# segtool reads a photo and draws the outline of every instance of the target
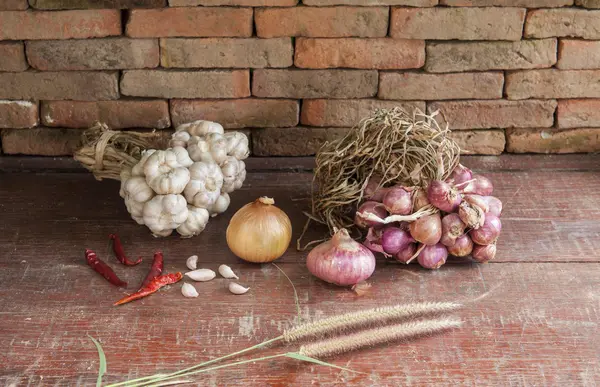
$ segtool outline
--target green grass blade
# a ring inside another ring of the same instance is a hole
[[[287,279],[288,281],[291,285],[293,289],[294,295],[295,305],[297,310],[298,320],[299,325],[302,321],[301,313],[300,309],[299,298],[294,284],[289,277],[279,266],[274,263],[271,264],[276,267]]]
[[[366,374],[366,373],[358,371],[353,370],[348,368],[337,366],[333,364],[329,363],[297,353],[293,352],[289,352],[284,355],[287,357],[298,360],[303,361],[314,363],[320,365],[338,369],[355,373]]]
[[[104,375],[107,371],[107,367],[106,358],[103,350],[102,347],[98,341],[89,335],[88,336],[93,342],[96,347],[98,353],[99,359],[99,367],[98,376],[96,384],[96,387],[101,387],[102,383],[102,379]]]

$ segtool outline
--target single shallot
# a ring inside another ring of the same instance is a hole
[[[450,246],[447,246],[448,253],[454,256],[459,257],[463,257],[468,256],[472,252],[474,244],[469,236],[465,234],[463,234],[456,239],[454,244]]]
[[[239,279],[239,278],[233,271],[230,267],[224,264],[223,264],[219,266],[218,271],[221,276],[228,279]]]
[[[483,246],[479,245],[474,245],[474,247],[471,255],[474,260],[480,263],[485,263],[495,258],[496,252],[496,244],[491,244]]]
[[[441,218],[439,213],[435,213],[435,214],[424,216],[411,223],[409,227],[411,236],[417,241],[426,245],[435,245],[440,241],[442,234],[442,225]]]
[[[362,215],[373,214],[380,218],[386,218],[387,212],[382,204],[378,202],[372,201],[367,201],[360,206],[356,214],[355,219],[355,224],[360,227],[365,228],[371,227],[380,226],[380,223],[373,221],[365,219]]]
[[[388,189],[383,199],[383,203],[386,209],[390,214],[403,215],[407,215],[411,213],[413,205],[412,202],[412,195],[407,190],[400,186],[396,186]]]
[[[487,214],[485,221],[482,226],[477,229],[471,230],[469,234],[474,243],[481,245],[488,245],[493,243],[496,241],[500,234],[502,226],[499,218],[492,214]]]
[[[384,230],[381,237],[381,245],[385,253],[393,255],[397,254],[401,250],[402,250],[408,245],[416,241],[411,237],[409,233],[399,228],[391,226],[387,226]]]
[[[415,243],[410,243],[397,253],[394,257],[397,261],[407,264],[413,259],[414,259],[414,255],[416,254],[417,248],[417,244]]]
[[[435,180],[430,183],[427,192],[427,196],[430,203],[437,208],[445,212],[455,212],[462,200],[460,193],[456,189],[446,182],[439,180]]]
[[[447,246],[453,246],[457,238],[463,235],[466,227],[465,223],[463,223],[458,214],[454,213],[450,213],[442,218],[442,230],[441,243]]]
[[[473,229],[477,229],[483,225],[485,221],[485,214],[483,210],[479,206],[471,204],[467,202],[462,202],[459,207],[458,214],[463,223],[468,227]]]
[[[476,194],[484,196],[488,196],[492,194],[493,190],[493,185],[491,180],[481,175],[473,175],[473,180],[468,183],[463,189],[463,193],[468,194]]]
[[[468,168],[462,165],[463,164],[458,164],[458,165],[453,171],[450,177],[451,180],[454,185],[459,185],[463,183],[472,179],[472,171]]]
[[[187,276],[191,279],[195,281],[197,281],[204,282],[209,281],[216,277],[216,273],[213,271],[209,269],[198,269],[185,273],[185,276]]]
[[[428,269],[436,269],[442,266],[446,261],[448,254],[446,247],[440,243],[430,246],[425,246],[419,254],[417,258],[418,261],[421,266]]]
[[[245,294],[251,288],[247,288],[239,284],[232,282],[230,284],[229,282],[228,288],[231,293],[238,295]]]
[[[184,283],[182,286],[181,291],[183,295],[184,296],[190,298],[194,298],[199,296],[199,294],[193,285],[188,283]]]

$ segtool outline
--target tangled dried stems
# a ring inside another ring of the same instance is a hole
[[[460,147],[448,135],[451,131],[440,127],[434,118],[438,112],[428,115],[416,109],[410,114],[401,108],[397,107],[392,109],[378,109],[371,116],[364,119],[341,139],[324,144],[316,155],[316,166],[314,174],[312,202],[312,219],[327,225],[331,233],[336,228],[353,229],[353,214],[362,199],[363,190],[371,176],[378,176],[382,178],[381,185],[401,184],[407,186],[426,186],[431,180],[447,178],[459,162]]]
[[[82,139],[82,147],[75,152],[74,159],[78,161],[87,169],[91,171],[98,180],[105,178],[119,180],[121,171],[125,167],[133,167],[141,158],[141,153],[147,149],[162,149],[166,147],[168,139],[164,133],[155,131],[149,132],[121,131],[110,130],[106,124],[99,123],[83,132]]]

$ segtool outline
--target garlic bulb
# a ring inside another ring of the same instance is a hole
[[[215,122],[202,120],[198,120],[196,121],[180,125],[176,128],[176,132],[180,132],[184,131],[189,133],[192,136],[204,136],[210,133],[216,133],[223,134],[224,132],[223,126]]]
[[[198,257],[197,255],[191,255],[186,261],[186,265],[190,270],[194,270],[197,269],[197,265]]]
[[[208,209],[211,217],[213,217],[217,215],[226,211],[229,206],[230,202],[230,196],[226,193],[222,193],[217,199]]]
[[[181,291],[183,295],[183,296],[187,297],[194,298],[199,296],[199,294],[193,285],[188,283],[184,283],[182,286]]]
[[[157,151],[154,149],[149,149],[144,151],[143,150],[142,156],[140,160],[136,165],[132,167],[131,176],[144,176],[144,168],[148,158],[154,153]]]
[[[228,156],[225,160],[221,165],[221,169],[223,176],[223,183],[222,192],[229,193],[241,188],[246,176],[245,163],[232,156]]]
[[[184,274],[195,281],[199,281],[203,282],[211,280],[216,277],[216,273],[213,271],[209,269],[199,269],[188,272]]]
[[[144,167],[144,172],[148,185],[159,195],[178,194],[182,192],[190,180],[190,172],[187,167],[193,164],[187,155],[183,156],[186,152],[184,148],[178,147],[179,151],[169,149],[167,150],[154,152],[147,160]]]
[[[208,208],[216,201],[220,194],[223,183],[223,176],[220,167],[213,163],[196,162],[189,168],[190,180],[184,190],[184,195],[187,201],[197,207]]]
[[[179,226],[176,230],[183,238],[188,238],[200,234],[205,228],[208,222],[209,218],[209,212],[204,208],[196,207],[188,204],[188,216],[185,222]]]
[[[249,155],[249,142],[247,136],[240,132],[228,132],[224,134],[227,144],[227,154],[236,158],[240,160],[246,159]]]
[[[188,217],[188,211],[186,199],[181,195],[170,194],[168,195],[157,195],[145,204],[143,210],[143,217],[144,223],[152,232],[156,236],[168,236],[175,229],[185,222]]]
[[[239,279],[239,278],[233,271],[229,266],[223,264],[219,266],[218,270],[222,277],[229,279],[236,278],[234,279]]]
[[[143,215],[143,209],[146,202],[147,202],[155,196],[154,192],[147,184],[144,177],[135,176],[122,181],[122,191],[125,204],[128,211],[134,220],[139,224],[144,224]]]
[[[187,146],[187,142],[189,141],[191,136],[190,135],[187,131],[181,131],[177,132],[177,130],[172,136],[170,141],[170,145],[171,147],[180,146],[185,148]]]
[[[290,219],[283,211],[275,206],[272,198],[262,197],[244,206],[235,213],[231,219],[226,232],[226,238],[229,247],[235,255],[247,261],[263,263],[273,261],[285,253],[291,240],[292,228]]]
[[[228,285],[228,289],[229,289],[231,293],[238,295],[245,294],[247,291],[248,293],[249,288],[243,287],[243,286],[233,282],[232,282]]]
[[[192,160],[196,161],[213,162],[220,165],[227,157],[227,141],[223,135],[219,133],[209,133],[203,137],[197,136],[192,136],[188,143],[188,147],[187,149]]]

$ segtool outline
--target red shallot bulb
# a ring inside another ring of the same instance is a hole
[[[376,262],[373,253],[367,248],[350,237],[346,229],[341,229],[328,241],[322,243],[311,250],[307,257],[307,268],[312,274],[326,282],[342,286],[354,285],[369,278],[374,271]]]
[[[472,171],[468,168],[462,165],[463,164],[458,164],[456,168],[455,168],[450,176],[450,178],[455,186],[456,185],[457,185],[465,182],[472,179]]]
[[[445,212],[455,212],[462,200],[460,193],[449,184],[440,180],[435,180],[430,183],[427,192],[427,196],[430,203],[437,208]]]
[[[430,203],[427,197],[427,193],[421,188],[419,188],[414,191],[413,196],[413,211],[417,211],[422,208],[430,204]]]
[[[396,186],[388,189],[383,199],[383,203],[387,211],[392,214],[403,215],[409,215],[412,211],[412,200],[411,193],[406,190],[400,186]]]
[[[424,216],[412,222],[409,227],[411,236],[417,241],[426,245],[435,245],[440,241],[442,233],[442,225],[441,218],[439,213],[435,213],[435,214]]]
[[[381,238],[381,244],[384,250],[387,254],[396,255],[400,250],[404,249],[407,245],[415,242],[415,240],[411,237],[409,233],[397,227],[389,226],[383,230]]]
[[[463,189],[463,193],[468,194],[476,194],[484,196],[488,196],[492,194],[493,190],[493,185],[491,180],[481,175],[473,176],[474,181],[469,182]]]
[[[412,260],[414,256],[417,250],[417,244],[415,243],[411,243],[407,245],[397,253],[394,257],[397,261],[407,264]]]
[[[363,246],[364,245],[372,251],[381,253],[385,254],[385,253],[381,244],[381,236],[382,230],[371,227],[368,231],[366,238],[363,242]]]
[[[495,258],[496,252],[496,244],[491,244],[489,245],[474,245],[474,247],[471,255],[474,260],[480,263],[485,263]]]
[[[381,203],[373,201],[367,201],[362,204],[359,208],[355,217],[355,224],[360,227],[365,228],[376,226],[382,225],[378,222],[367,220],[358,215],[358,213],[366,214],[371,213],[382,219],[388,216],[387,212]]]
[[[489,209],[489,213],[490,213],[498,217],[500,217],[502,212],[503,206],[501,200],[493,196],[484,196],[483,198],[485,199],[488,205]]]
[[[479,245],[487,245],[491,244],[495,242],[499,236],[501,231],[501,223],[500,219],[496,216],[490,213],[488,213],[485,218],[484,224],[477,229],[470,230],[470,236],[473,241],[474,242]]]
[[[366,185],[363,192],[364,199],[380,202],[382,201],[387,189],[383,187],[380,187],[381,179],[379,176],[371,176]]]
[[[428,269],[436,269],[445,264],[448,254],[446,247],[440,243],[430,246],[425,246],[420,253],[417,258],[418,261],[421,266]]]
[[[498,198],[491,196],[483,196],[475,194],[467,194],[463,196],[464,200],[471,204],[479,206],[487,215],[488,212],[499,217],[500,217],[502,210],[502,202]]]
[[[473,205],[467,202],[462,202],[459,207],[458,214],[460,218],[466,226],[473,229],[477,229],[484,224],[485,218],[485,214],[481,208],[475,205]]]
[[[442,234],[440,242],[446,246],[453,246],[458,237],[462,236],[466,227],[465,223],[463,223],[458,214],[454,213],[450,213],[442,218]]]
[[[471,239],[468,235],[464,234],[456,239],[455,243],[451,246],[447,247],[449,254],[458,257],[463,257],[467,256],[472,253],[473,247],[473,243]]]

